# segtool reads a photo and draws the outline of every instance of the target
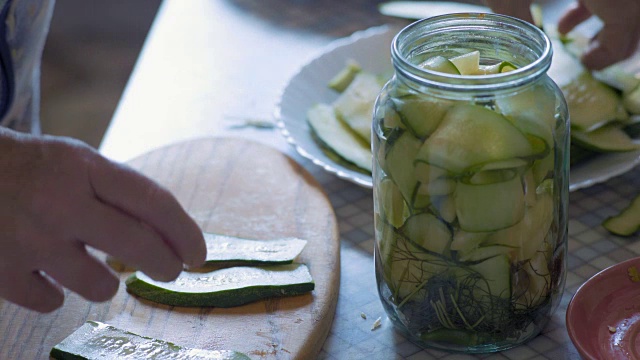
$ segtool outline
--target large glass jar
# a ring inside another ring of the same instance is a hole
[[[384,87],[375,105],[373,126],[375,233],[375,267],[379,294],[385,309],[395,326],[413,341],[423,346],[468,353],[499,351],[522,343],[538,335],[557,307],[564,287],[567,242],[568,160],[569,133],[567,107],[561,91],[546,74],[551,62],[552,50],[549,38],[535,26],[511,17],[486,14],[451,14],[418,21],[400,31],[393,42],[391,51],[395,74]],[[516,70],[490,75],[453,75],[431,70],[423,64],[439,56],[449,59],[476,50],[480,52],[480,62],[486,68],[493,64],[510,64]]]

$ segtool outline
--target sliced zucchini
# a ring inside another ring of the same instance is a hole
[[[248,356],[239,352],[227,350],[205,350],[182,347],[166,341],[138,335],[97,321],[88,321],[61,342],[53,347],[50,352],[51,357],[58,360],[77,359],[102,360],[135,359],[162,359],[207,360],[250,360]]]
[[[371,133],[373,117],[374,103],[383,85],[380,80],[376,75],[366,72],[360,71],[349,85],[332,104],[337,116],[365,141],[371,143]]]
[[[404,215],[406,205],[402,194],[395,183],[389,178],[385,178],[379,182],[377,189],[377,199],[376,204],[380,204],[381,208],[380,214],[386,219],[388,223],[397,228],[403,225],[405,216]]]
[[[489,296],[507,299],[511,298],[511,277],[510,264],[507,255],[498,255],[487,259],[477,264],[470,265],[471,269],[479,273],[485,280],[484,282],[479,282],[479,287],[476,292],[476,297],[481,298]]]
[[[418,66],[428,70],[449,74],[460,75],[460,72],[454,64],[448,59],[442,56],[437,56],[430,58],[425,61]]]
[[[621,236],[631,236],[640,229],[640,194],[632,201],[630,205],[615,216],[607,218],[602,224],[605,229],[614,234]]]
[[[478,185],[459,182],[454,195],[457,216],[461,229],[471,232],[483,232],[494,231],[510,227],[519,222],[523,217],[525,209],[524,190],[520,177],[515,177],[507,181]]]
[[[449,253],[450,245],[452,241],[452,233],[446,224],[430,213],[421,213],[412,216],[407,219],[401,231],[407,238],[420,247],[431,252],[444,255]]]
[[[602,83],[594,79],[590,73],[585,72],[576,79],[576,80],[561,88],[566,100],[570,116],[571,127],[576,130],[586,132],[591,131],[613,121],[624,121],[628,120],[629,116],[625,109],[620,96],[613,89]]]
[[[630,151],[640,149],[640,142],[635,141],[624,131],[620,125],[615,123],[613,124],[609,124],[589,132],[583,132],[576,130],[571,130],[571,140],[581,146],[585,148],[600,152],[619,152]]]
[[[309,123],[312,128],[322,143],[323,143],[344,159],[367,171],[372,172],[372,154],[369,145],[364,141],[336,117],[334,110],[330,105],[324,104],[316,104],[309,109],[307,114]]]
[[[204,233],[207,250],[206,264],[230,263],[247,265],[252,264],[264,264],[291,263],[301,252],[308,241],[302,239],[294,238],[271,239],[265,240],[254,240],[209,233]]]
[[[127,291],[142,298],[159,303],[173,306],[196,307],[233,307],[272,297],[290,296],[303,294],[312,291],[315,286],[309,270],[305,264],[291,264],[256,267],[232,267],[204,273],[196,272],[182,272],[175,281],[167,282],[159,282],[138,271],[130,276],[126,281]]]
[[[637,86],[632,90],[623,94],[623,98],[622,99],[623,105],[628,112],[632,114],[640,114],[640,86]]]
[[[395,110],[399,113],[402,123],[418,138],[424,139],[432,133],[438,126],[442,120],[447,110],[451,106],[451,102],[444,100],[437,100],[432,98],[411,95],[398,98],[393,100]]]
[[[328,87],[340,93],[342,93],[351,83],[355,78],[358,73],[362,71],[360,64],[354,60],[350,59],[347,62],[345,67],[328,82]]]
[[[387,143],[388,148],[385,158],[385,169],[387,173],[395,183],[410,207],[419,209],[427,207],[430,203],[429,197],[417,194],[417,190],[419,185],[414,168],[414,160],[422,142],[411,134],[409,131],[403,131],[393,142],[389,141]]]
[[[480,74],[480,51],[474,51],[450,58],[451,63],[456,67],[461,75],[476,75]]]
[[[416,160],[431,164],[448,170],[454,173],[460,173],[471,167],[490,162],[528,156],[532,156],[535,152],[528,139],[503,116],[494,111],[478,105],[460,104],[451,107],[434,133],[425,141],[417,155]]]

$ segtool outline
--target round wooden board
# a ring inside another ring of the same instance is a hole
[[[337,302],[340,274],[339,239],[335,215],[329,201],[316,181],[294,161],[276,150],[255,142],[230,138],[211,138],[186,142],[159,149],[131,161],[130,165],[169,188],[204,231],[256,239],[295,236],[309,241],[297,261],[307,263],[315,282],[315,291],[300,296],[271,299],[233,308],[183,308],[160,305],[136,297],[126,292],[124,281],[131,272],[120,269],[122,284],[116,296],[108,303],[89,303],[75,294],[68,294],[64,307],[51,314],[37,314],[0,301],[0,331],[4,338],[0,342],[0,359],[43,359],[51,348],[87,320],[98,320],[146,336],[162,339],[183,346],[206,349],[228,349],[244,352],[253,359],[314,359],[322,346],[332,323]]]

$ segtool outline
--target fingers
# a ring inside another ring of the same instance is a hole
[[[563,16],[559,19],[558,24],[558,30],[561,34],[565,34],[575,28],[576,26],[590,18],[592,15],[588,8],[581,2],[577,2],[568,9]]]
[[[76,230],[76,236],[89,245],[105,252],[128,264],[133,266],[159,281],[169,281],[175,279],[183,269],[183,262],[163,239],[161,235],[143,223],[109,206],[99,202],[95,202],[86,206],[86,215],[79,221]]]
[[[64,300],[64,293],[61,287],[54,283],[38,272],[12,272],[4,272],[2,279],[5,281],[0,280],[0,296],[11,302],[32,310],[44,313],[53,311],[61,306]]]
[[[98,302],[105,301],[114,296],[118,289],[119,285],[119,278],[103,263],[99,261],[88,253],[84,245],[78,242],[71,242],[66,246],[53,249],[42,265],[40,266],[43,271],[61,285],[89,300]]]
[[[100,158],[90,167],[90,181],[96,196],[102,201],[121,210],[127,214],[144,222],[158,234],[185,264],[194,267],[203,265],[206,255],[206,248],[202,232],[194,221],[183,209],[171,193],[156,183],[133,170],[125,166],[113,163],[105,159]]]
[[[587,68],[595,70],[600,70],[608,66],[625,59],[633,53],[638,41],[638,36],[624,35],[626,30],[614,25],[610,25],[603,28],[602,30],[590,44],[589,47],[582,56],[582,62]]]

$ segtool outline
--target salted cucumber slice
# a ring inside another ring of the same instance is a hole
[[[449,74],[460,75],[460,72],[456,66],[448,59],[442,56],[437,56],[430,58],[423,62],[419,66],[425,69],[438,72]]]
[[[177,279],[171,282],[162,282],[156,281],[139,271],[131,275],[126,281],[127,290],[131,293],[145,299],[166,305],[192,307],[233,307],[268,298],[274,297],[298,295],[312,291],[315,286],[307,265],[295,263],[291,264],[256,267],[232,267],[204,273],[196,272],[182,272]]]
[[[396,111],[399,115],[402,122],[417,138],[423,139],[430,135],[438,126],[442,120],[447,110],[451,105],[450,101],[412,95],[408,95],[393,100],[393,104]]]
[[[640,229],[640,196],[637,196],[628,207],[623,210],[622,212],[615,216],[607,218],[603,223],[604,228],[614,234],[622,236],[630,236]]]
[[[371,143],[371,132],[373,116],[374,103],[383,85],[377,75],[362,71],[355,75],[355,77],[349,85],[334,102],[333,105],[337,117],[343,121],[367,143]]]
[[[357,135],[345,124],[337,118],[333,108],[329,105],[325,104],[316,104],[309,109],[307,114],[309,123],[322,143],[323,143],[344,159],[354,164],[360,168],[371,172],[372,168],[372,154],[369,145]]]
[[[308,241],[296,238],[290,238],[263,240],[254,240],[246,239],[230,236],[208,233],[204,233],[207,249],[206,264],[224,263],[249,264],[272,263],[291,263],[301,252]]]
[[[415,159],[449,170],[454,173],[460,173],[469,167],[485,163],[522,157],[531,156],[536,153],[526,136],[509,122],[503,115],[482,106],[467,104],[460,104],[451,107],[434,133],[423,143]]]
[[[354,60],[347,60],[346,66],[328,82],[328,87],[340,93],[342,93],[351,83],[355,79],[356,75],[362,71],[360,64]]]
[[[449,59],[455,65],[461,75],[478,75],[480,72],[480,52],[476,50]]]
[[[574,129],[571,133],[571,139],[577,144],[585,148],[600,152],[619,152],[630,151],[640,149],[640,142],[634,141],[622,128],[619,124],[612,123],[589,132],[582,132]]]
[[[76,360],[80,359],[97,360],[145,359],[223,360],[250,360],[248,356],[239,352],[227,350],[207,350],[187,348],[162,340],[142,336],[96,321],[88,321],[57,345],[52,348],[50,355],[53,359],[64,360]]]

